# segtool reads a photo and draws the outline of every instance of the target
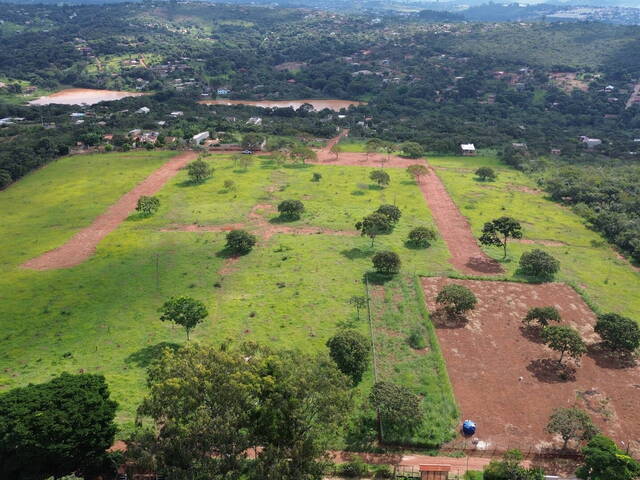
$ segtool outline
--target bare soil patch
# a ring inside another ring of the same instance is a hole
[[[542,239],[515,239],[514,241],[518,243],[530,245],[559,246],[568,246],[565,242],[550,240]]]
[[[575,88],[584,92],[588,91],[589,86],[587,82],[577,79],[577,73],[573,72],[552,72],[550,76],[551,81],[557,85],[561,89],[570,94]]]
[[[593,331],[596,316],[573,289],[564,284],[552,283],[535,285],[493,281],[459,280],[433,277],[421,279],[430,312],[436,312],[435,298],[440,288],[449,283],[465,285],[478,297],[478,305],[463,325],[451,327],[437,327],[437,332],[463,419],[470,418],[478,423],[477,436],[487,450],[513,448],[540,450],[551,446],[560,447],[562,442],[544,431],[549,417],[555,408],[575,405],[588,411],[594,421],[606,435],[630,445],[631,451],[640,454],[640,435],[636,427],[640,405],[640,366],[612,360],[598,348],[598,337]],[[557,353],[550,350],[522,329],[521,320],[532,306],[554,306],[562,313],[563,323],[578,329],[591,348],[578,365],[568,365],[575,371],[565,380],[558,375]],[[465,441],[460,437],[452,443],[459,446]]]
[[[92,224],[76,233],[72,238],[63,245],[26,262],[22,266],[26,268],[37,270],[43,270],[72,267],[81,263],[93,255],[98,244],[104,237],[110,233],[135,210],[138,198],[144,195],[149,196],[155,194],[168,181],[176,175],[180,169],[197,157],[197,152],[184,152],[174,157],[150,175],[130,191],[124,195],[104,213],[97,217]]]

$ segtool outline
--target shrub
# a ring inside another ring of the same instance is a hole
[[[631,319],[614,313],[610,313],[599,316],[595,327],[595,332],[601,337],[606,348],[618,352],[631,353],[640,347],[640,329],[637,323]]]
[[[398,222],[401,217],[402,213],[400,209],[394,205],[386,204],[380,206],[375,212],[385,215],[394,225]]]
[[[187,172],[191,182],[194,183],[201,183],[208,178],[212,176],[213,170],[207,163],[202,160],[198,159],[187,166]]]
[[[370,173],[370,179],[374,181],[380,186],[385,186],[389,184],[390,182],[390,177],[388,173],[383,170],[375,170]]]
[[[330,355],[342,373],[351,377],[355,385],[360,382],[363,374],[366,370],[368,365],[371,347],[368,339],[358,332],[354,330],[342,330],[328,340],[327,345],[330,351]]]
[[[226,248],[232,252],[238,254],[248,254],[256,243],[256,237],[248,232],[243,230],[232,230],[226,234]]]
[[[235,190],[235,182],[232,180],[228,180],[225,180],[223,185],[225,190],[229,191],[234,190]]]
[[[387,478],[392,478],[393,476],[393,472],[390,466],[388,465],[379,465],[375,467],[374,468],[374,473],[373,477],[378,479]]]
[[[418,142],[405,142],[400,146],[404,156],[410,158],[418,158],[424,155],[424,149]]]
[[[160,203],[159,199],[154,196],[140,196],[137,202],[136,211],[137,211],[144,215],[151,215],[155,213],[159,209]]]
[[[412,349],[420,350],[426,348],[426,343],[423,332],[419,329],[414,329],[411,333],[407,339],[407,342]]]
[[[373,266],[378,273],[388,274],[392,274],[397,273],[400,269],[401,265],[401,261],[399,257],[395,252],[389,251],[383,251],[375,254],[372,259]]]
[[[549,254],[539,249],[535,249],[531,251],[523,253],[520,259],[519,264],[521,270],[525,275],[545,279],[551,279],[559,271],[560,265],[559,261]]]
[[[481,167],[475,171],[476,176],[482,181],[494,181],[497,177],[496,173],[495,172],[492,168],[488,167]]]
[[[449,313],[459,315],[471,310],[474,309],[477,303],[477,299],[471,290],[464,286],[455,284],[450,284],[441,289],[436,298],[436,302],[442,305],[445,310]]]
[[[432,228],[421,226],[423,227],[416,227],[409,232],[407,242],[412,246],[425,248],[430,246],[430,242],[436,239],[436,232]]]
[[[312,175],[312,181],[315,182],[319,182],[321,180],[322,176],[320,173],[316,172],[315,171]]]
[[[340,465],[340,472],[343,476],[351,478],[357,478],[367,476],[369,472],[368,466],[360,457],[356,457],[356,459],[346,463]]]
[[[278,212],[280,213],[281,217],[292,220],[297,220],[304,211],[304,205],[301,201],[297,200],[285,200],[280,202],[278,206]]]

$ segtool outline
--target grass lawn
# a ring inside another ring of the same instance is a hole
[[[640,274],[620,258],[599,234],[587,228],[582,218],[575,214],[569,209],[549,200],[543,192],[538,191],[534,182],[524,174],[502,164],[495,158],[476,157],[468,158],[445,157],[429,159],[463,214],[469,219],[475,235],[479,236],[484,222],[505,215],[518,219],[523,224],[524,238],[538,243],[534,245],[513,242],[509,246],[509,257],[503,261],[501,249],[492,247],[484,250],[492,257],[502,261],[508,276],[517,277],[516,271],[519,257],[523,252],[536,248],[543,249],[561,261],[561,270],[558,280],[570,283],[582,289],[600,310],[617,312],[640,320]],[[498,179],[494,182],[481,182],[475,179],[474,170],[480,166],[490,166],[498,170]],[[543,241],[553,241],[556,245],[544,245]]]
[[[134,215],[100,243],[95,256],[74,268],[39,272],[21,269],[18,265],[29,258],[61,244],[171,156],[173,152],[133,153],[67,157],[26,177],[0,195],[1,216],[5,227],[0,235],[1,258],[6,274],[0,278],[0,297],[3,302],[0,325],[5,333],[0,339],[0,390],[46,380],[62,371],[104,373],[119,405],[118,418],[125,432],[131,428],[138,403],[144,394],[145,368],[164,346],[185,343],[185,331],[158,321],[157,308],[171,295],[186,294],[205,301],[211,316],[191,334],[193,341],[216,343],[226,340],[263,342],[276,347],[320,351],[337,328],[348,325],[370,335],[366,319],[358,320],[347,299],[364,293],[363,276],[370,268],[370,258],[377,249],[393,249],[401,255],[406,275],[448,269],[448,252],[441,239],[425,250],[412,250],[403,245],[408,231],[414,225],[432,225],[432,219],[417,186],[402,171],[392,172],[391,186],[382,191],[368,184],[368,169],[356,167],[314,166],[298,168],[278,168],[268,160],[258,158],[246,172],[237,170],[229,158],[217,157],[208,159],[215,168],[214,176],[202,185],[188,185],[186,172],[181,172],[160,191],[161,210],[153,217],[141,220]],[[382,203],[397,203],[404,212],[394,234],[378,237],[372,249],[369,239],[357,236],[275,235],[220,273],[224,263],[224,233],[160,232],[162,227],[174,223],[220,224],[246,221],[246,214],[258,203],[274,204],[285,198],[302,198],[307,209],[303,217],[293,224],[353,230],[355,221]],[[432,392],[442,377],[437,350],[411,364],[405,354],[385,357],[387,375],[419,392]],[[448,382],[424,405],[434,422],[424,442],[448,436],[450,421],[437,423],[435,411],[455,411]],[[398,283],[410,303],[410,322],[422,323],[422,330],[428,338],[429,321],[417,315],[416,292]],[[359,406],[371,387],[372,375],[369,371],[358,390]],[[223,186],[224,180],[234,180],[236,189],[228,192]],[[321,182],[311,182],[311,173],[322,172]],[[401,331],[413,324],[396,324]]]

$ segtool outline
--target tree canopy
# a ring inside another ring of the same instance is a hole
[[[627,353],[632,353],[640,347],[640,328],[637,323],[633,320],[615,313],[606,313],[608,314],[599,315],[597,321],[595,328],[595,332],[601,337],[606,348],[616,352]]]
[[[327,342],[331,357],[335,362],[342,373],[352,378],[354,384],[358,384],[361,380],[363,374],[367,369],[371,351],[370,341],[357,331],[350,329],[346,329],[340,331],[330,338]]]
[[[444,307],[444,308],[448,313],[456,315],[461,315],[475,308],[477,301],[476,297],[470,289],[462,285],[455,284],[451,284],[443,287],[439,292],[436,298],[436,302]]]
[[[522,238],[522,228],[519,222],[510,217],[504,216],[486,223],[484,225],[481,236],[479,240],[482,245],[503,247],[504,251],[504,256],[506,259],[507,251],[507,243],[509,238],[518,239]]]
[[[384,441],[391,441],[396,438],[406,438],[407,435],[411,435],[418,431],[424,420],[424,414],[421,405],[421,399],[405,387],[389,382],[381,381],[374,384],[369,397],[372,406],[377,410],[382,429]]]
[[[520,270],[526,275],[547,280],[553,278],[560,268],[560,262],[554,257],[542,250],[538,249],[535,249],[531,251],[523,253],[519,262]]]
[[[360,231],[362,236],[366,236],[370,237],[372,241],[371,244],[373,246],[375,239],[375,237],[381,234],[387,234],[393,232],[393,222],[386,215],[376,212],[367,216],[360,222],[356,223],[355,228]]]
[[[226,235],[226,248],[233,253],[239,255],[245,255],[251,251],[257,242],[256,236],[244,230],[237,229],[229,231]]]
[[[560,357],[558,361],[561,365],[565,354],[569,354],[573,359],[579,359],[588,350],[578,331],[571,327],[567,326],[547,326],[542,333],[542,337],[546,345],[553,350],[560,352]]]
[[[190,331],[200,323],[208,316],[208,312],[203,302],[186,296],[181,296],[177,297],[173,297],[166,301],[159,310],[161,314],[160,321],[169,321],[177,324],[185,328],[188,341]]]
[[[550,433],[560,435],[564,443],[562,448],[566,450],[569,440],[584,441],[589,440],[598,433],[598,429],[593,423],[588,414],[578,408],[573,407],[569,408],[559,408],[554,411],[549,420],[546,430]]]
[[[609,438],[602,435],[595,435],[582,450],[584,457],[584,464],[580,466],[576,472],[577,477],[584,480],[634,480],[640,477],[640,462],[634,459],[622,450]]]

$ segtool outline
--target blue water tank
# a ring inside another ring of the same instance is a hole
[[[476,423],[470,420],[465,420],[463,423],[462,429],[464,434],[467,435],[474,435],[476,431]]]

